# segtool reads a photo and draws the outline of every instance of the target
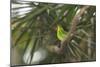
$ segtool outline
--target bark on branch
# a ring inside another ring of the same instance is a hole
[[[79,13],[76,14],[73,19],[71,23],[72,23],[71,26],[71,27],[67,35],[66,36],[65,40],[61,42],[61,46],[60,49],[63,50],[67,43],[68,44],[72,38],[75,34],[77,25],[79,21],[79,19],[84,13],[87,8],[89,8],[89,6],[84,6],[80,9]]]

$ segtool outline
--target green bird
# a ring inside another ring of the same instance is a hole
[[[61,41],[63,41],[65,38],[67,34],[67,32],[65,31],[61,25],[57,25],[57,38]]]

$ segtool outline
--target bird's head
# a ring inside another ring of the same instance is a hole
[[[57,31],[63,30],[62,26],[61,25],[57,25]]]

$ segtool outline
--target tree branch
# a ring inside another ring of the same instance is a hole
[[[84,13],[87,8],[89,8],[89,6],[83,6],[80,10],[80,12],[75,15],[71,23],[72,23],[71,26],[71,27],[68,33],[65,38],[61,43],[61,45],[60,50],[64,50],[64,47],[67,46],[65,45],[69,43],[72,38],[75,34],[77,25],[79,21],[79,19]]]

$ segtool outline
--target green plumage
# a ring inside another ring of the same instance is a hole
[[[57,28],[57,38],[62,41],[64,40],[67,34],[66,30],[65,32],[61,25],[58,25]]]

